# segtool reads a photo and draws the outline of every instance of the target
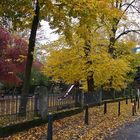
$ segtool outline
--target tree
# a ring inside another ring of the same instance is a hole
[[[12,84],[16,86],[17,86],[22,82],[18,76],[17,75],[17,74],[25,69],[25,65],[27,50],[27,42],[19,37],[11,34],[5,29],[1,27],[0,28],[0,33],[1,31],[0,40],[0,52],[1,56],[0,61],[0,73],[1,73],[0,77],[0,81],[8,84]]]
[[[19,86],[21,83],[23,79],[21,79],[18,75],[18,74],[23,72],[25,69],[26,60],[27,56],[27,51],[28,47],[27,41],[16,35],[12,34],[2,27],[0,27],[0,33],[1,31],[0,40],[0,52],[1,56],[0,61],[0,71],[1,75],[0,76],[0,81],[6,84],[9,84],[15,86]],[[40,69],[41,65],[42,65],[39,61],[35,59],[33,63],[34,68],[36,69]]]
[[[1,25],[9,30],[11,30],[15,32],[16,31],[25,29],[30,27],[32,20],[31,18],[34,13],[33,5],[34,3],[33,1],[23,0],[25,1],[13,0],[5,0],[0,2],[0,16],[1,18],[0,23]]]
[[[113,88],[117,90],[122,90],[120,89],[126,88],[127,84],[128,84],[133,81],[134,76],[136,71],[136,67],[138,66],[140,61],[139,61],[138,57],[139,55],[132,52],[132,48],[135,47],[135,43],[130,41],[121,42],[123,41],[121,41],[117,43],[116,54],[117,58],[116,59],[112,58],[108,52],[108,46],[100,46],[100,43],[107,43],[108,41],[107,39],[96,36],[91,44],[95,46],[91,48],[89,57],[88,58],[93,63],[90,65],[85,65],[87,61],[85,58],[85,54],[84,49],[82,49],[84,44],[84,40],[79,38],[75,37],[75,41],[72,43],[76,45],[74,46],[70,46],[66,45],[66,46],[60,49],[60,48],[62,42],[62,38],[59,46],[57,42],[57,44],[54,48],[58,47],[59,49],[55,49],[50,51],[50,55],[48,57],[44,66],[43,72],[48,75],[53,77],[56,80],[60,79],[64,79],[66,83],[73,83],[73,82],[78,80],[82,80],[85,88],[88,89],[86,81],[86,80],[90,70],[91,71],[95,74],[93,75],[95,88],[102,87],[104,87],[104,89],[109,89]],[[112,77],[112,82],[110,85],[110,80]],[[54,44],[50,46],[51,48]]]
[[[40,9],[38,0],[37,0],[35,6],[35,13],[32,24],[30,37],[29,40],[28,51],[26,65],[25,74],[23,87],[22,92],[20,107],[20,115],[25,115],[26,113],[27,97],[29,91],[30,83],[31,71],[33,60],[33,56],[35,44],[36,34],[39,21],[39,17]]]
[[[70,45],[74,42],[73,41],[72,35],[75,34],[76,34],[85,41],[85,43],[83,47],[84,48],[85,58],[86,60],[85,65],[89,65],[92,63],[91,62],[88,58],[90,54],[90,51],[93,46],[91,46],[91,45],[93,34],[100,26],[100,24],[102,21],[102,16],[105,12],[109,17],[109,15],[113,17],[113,10],[109,10],[112,11],[109,13],[108,7],[110,3],[110,1],[109,0],[103,1],[93,1],[95,0],[89,1],[90,0],[82,1],[84,0],[76,1],[69,1],[65,0],[67,1],[58,1],[51,7],[50,5],[51,8],[55,6],[54,10],[50,11],[49,10],[50,20],[50,24],[52,28],[56,28],[57,26],[57,32],[61,33],[61,32],[66,36],[66,40],[68,41]],[[94,89],[93,71],[89,71],[89,73],[87,77],[87,82],[89,91],[92,92]],[[72,32],[70,31],[74,31],[74,33]],[[72,22],[75,21],[77,22]],[[73,27],[75,26],[76,28]],[[75,28],[75,32],[74,30]]]
[[[84,1],[80,0],[82,1],[78,1],[78,3],[73,1],[69,3],[68,1],[65,1],[61,6],[67,9],[69,9],[69,11],[67,11],[69,16],[75,18],[78,22],[69,24],[69,30],[67,30],[68,34],[66,34],[66,38],[68,41],[69,45],[76,46],[77,46],[79,42],[77,41],[74,45],[73,41],[74,43],[75,33],[78,37],[78,39],[83,41],[84,43],[82,44],[80,49],[84,50],[83,51],[85,64],[86,68],[85,69],[89,70],[87,76],[87,84],[89,93],[94,91],[94,72],[90,69],[89,69],[93,64],[94,63],[91,59],[90,55],[91,55],[92,50],[96,50],[95,48],[99,49],[103,46],[109,49],[110,51],[110,43],[112,36],[112,28],[114,27],[114,23],[111,21],[115,20],[113,19],[120,20],[120,15],[122,19],[124,15],[124,13],[122,17],[122,9],[117,9],[119,8],[111,5],[114,5],[116,1],[107,1],[109,0],[103,1]],[[98,44],[96,43],[95,39],[97,36]],[[105,35],[108,40],[105,40]],[[105,34],[101,33],[105,31]],[[107,21],[107,25],[105,24]],[[72,39],[72,35],[74,36]]]

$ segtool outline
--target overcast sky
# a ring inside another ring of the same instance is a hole
[[[45,44],[58,39],[59,35],[58,37],[58,34],[52,33],[55,31],[51,29],[50,28],[50,27],[48,23],[48,22],[42,20],[41,23],[41,27],[38,31],[37,34],[37,38],[39,41],[40,42],[42,43],[40,44]]]

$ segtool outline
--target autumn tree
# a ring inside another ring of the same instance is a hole
[[[92,69],[88,69],[95,63],[91,60],[92,50],[100,50],[104,45],[104,48],[108,49],[108,52],[112,55],[114,54],[110,51],[112,47],[115,48],[115,44],[119,38],[118,38],[114,44],[110,41],[115,39],[112,39],[113,30],[114,26],[116,26],[115,36],[113,37],[116,37],[116,31],[120,28],[115,25],[114,25],[114,21],[119,20],[119,22],[126,18],[126,13],[122,11],[127,11],[129,7],[128,8],[127,6],[125,10],[122,8],[118,8],[118,3],[126,3],[123,1],[107,1],[109,0],[103,1],[82,1],[83,0],[77,2],[71,1],[72,2],[64,1],[63,4],[59,4],[57,5],[61,5],[62,8],[68,9],[70,10],[64,11],[68,12],[69,17],[75,18],[77,22],[71,22],[68,27],[70,27],[67,29],[66,40],[70,43],[68,44],[76,47],[79,43],[83,52],[85,64],[87,71],[88,71],[87,78],[88,91],[93,92],[94,90],[94,73]],[[74,45],[74,40],[73,40],[75,34],[78,36],[78,40]],[[98,36],[98,41],[95,41],[96,36]],[[82,40],[83,44],[81,46],[80,42]],[[64,12],[61,13],[63,16]],[[121,36],[125,34],[126,33],[122,34],[121,35]],[[59,22],[59,18],[58,21],[56,22]],[[61,29],[60,27],[59,30]],[[73,38],[72,35],[74,36]],[[106,40],[104,39],[107,38]]]
[[[104,87],[104,89],[108,89],[112,88],[118,90],[120,90],[127,87],[128,84],[132,82],[135,75],[136,69],[136,68],[139,64],[139,54],[135,54],[132,50],[135,46],[135,42],[125,40],[127,41],[123,42],[121,41],[116,44],[117,46],[116,53],[117,59],[112,58],[112,57],[108,51],[108,45],[104,46],[100,46],[101,42],[103,44],[108,44],[108,40],[96,34],[94,37],[95,40],[92,41],[92,45],[94,45],[94,47],[92,47],[90,51],[91,51],[88,58],[93,63],[90,65],[85,65],[86,63],[84,48],[83,47],[85,43],[84,40],[79,38],[75,37],[74,46],[72,46],[66,45],[65,39],[63,42],[65,43],[62,43],[62,37],[60,40],[60,44],[58,43],[59,41],[55,41],[55,43],[50,44],[50,53],[48,57],[44,66],[43,72],[48,75],[52,76],[56,80],[60,78],[64,79],[66,83],[72,83],[77,80],[82,80],[85,88],[88,89],[87,83],[86,80],[90,70],[94,73],[93,77],[94,81],[94,88],[100,87]],[[110,78],[114,78],[112,80],[112,85],[110,85]],[[49,48],[49,45],[47,45],[47,48]]]
[[[23,39],[22,39],[18,36],[10,34],[7,30],[1,27],[0,28],[0,33],[1,31],[0,38],[0,52],[1,56],[0,61],[0,73],[1,73],[0,77],[0,81],[8,84],[12,84],[16,86],[20,84],[20,82],[22,82],[18,76],[17,75],[17,74],[25,69],[25,64],[27,52],[27,42]]]
[[[12,85],[17,86],[22,82],[23,82],[18,76],[18,74],[24,71],[25,69],[26,60],[27,56],[28,45],[27,41],[23,39],[19,36],[14,34],[12,34],[8,31],[2,27],[0,27],[0,33],[1,31],[0,40],[0,52],[1,56],[0,61],[0,73],[1,73],[0,77],[0,81],[4,83]],[[39,70],[42,65],[39,61],[35,59],[33,63],[33,66],[34,68]]]

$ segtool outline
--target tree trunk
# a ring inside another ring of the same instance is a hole
[[[35,43],[37,29],[39,21],[39,17],[40,9],[38,0],[37,0],[35,10],[35,15],[33,19],[31,30],[30,38],[29,39],[28,52],[26,65],[25,74],[24,82],[22,90],[20,105],[19,112],[21,116],[25,116],[26,114],[27,97],[27,96],[29,92],[30,82],[31,71],[33,59],[33,55]]]
[[[89,93],[93,93],[94,89],[94,82],[93,75],[89,76],[87,78],[87,83],[88,91]]]

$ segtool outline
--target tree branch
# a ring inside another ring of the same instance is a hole
[[[127,4],[128,5],[125,9],[120,17],[122,17],[129,8],[131,5],[132,7],[132,4],[136,1],[134,0],[132,2]]]
[[[115,38],[115,41],[117,41],[120,37],[129,33],[132,32],[139,34],[140,34],[140,30],[128,30],[123,32]]]
[[[130,5],[139,13],[140,13],[139,9],[137,9],[139,8],[133,5]]]

